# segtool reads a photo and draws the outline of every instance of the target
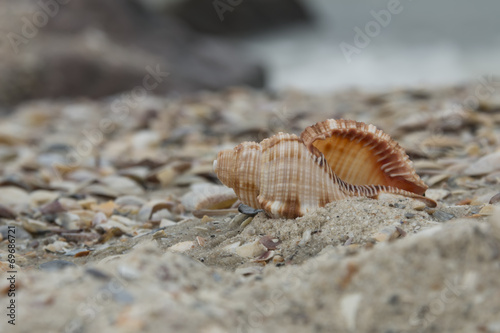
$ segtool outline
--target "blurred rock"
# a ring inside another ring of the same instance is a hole
[[[75,1],[43,9],[37,1],[16,2],[0,0],[0,54],[3,60],[0,66],[0,104],[14,104],[29,99],[85,96],[95,98],[135,89],[138,95],[145,90],[152,94],[181,93],[209,89],[217,89],[231,85],[246,85],[262,88],[264,82],[263,69],[232,48],[229,43],[213,38],[199,35],[174,18],[162,16],[146,9],[135,0],[114,2],[97,0]]]
[[[201,32],[213,34],[232,35],[239,33],[251,33],[270,30],[269,29],[291,24],[309,22],[311,21],[311,17],[300,1],[294,0],[261,0],[243,1],[245,0],[233,1],[222,0],[210,1],[187,0],[185,1],[179,1],[168,9],[168,12],[181,19],[194,29]]]

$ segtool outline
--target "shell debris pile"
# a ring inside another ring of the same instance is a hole
[[[480,215],[481,208],[500,192],[499,118],[494,99],[482,102],[477,110],[456,106],[449,101],[465,100],[474,90],[442,90],[417,94],[412,91],[395,91],[380,95],[350,91],[341,94],[312,97],[296,91],[283,92],[277,98],[249,89],[234,88],[218,93],[203,93],[183,98],[164,98],[148,97],[125,115],[114,114],[111,110],[112,101],[62,102],[37,101],[21,105],[0,118],[0,220],[2,225],[16,225],[33,244],[28,248],[41,253],[37,260],[43,261],[62,253],[90,254],[117,241],[147,235],[158,228],[172,228],[191,221],[200,221],[199,231],[208,233],[238,213],[238,204],[243,203],[256,209],[263,208],[269,216],[294,218],[305,215],[336,200],[354,196],[378,197],[382,193],[393,193],[423,200],[428,207],[438,201],[440,206],[431,209],[423,207],[432,221],[455,215],[447,206],[464,205]],[[205,250],[210,246],[210,233],[175,237],[167,233],[161,240],[167,247],[186,241],[200,244],[196,237],[205,239]],[[245,229],[252,226],[251,217],[236,224]],[[217,155],[215,173],[212,164]],[[431,188],[426,196],[427,183]]]

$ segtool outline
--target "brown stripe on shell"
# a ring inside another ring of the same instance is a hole
[[[375,126],[349,120],[334,120],[330,119],[306,128],[300,136],[304,143],[313,153],[322,153],[335,174],[347,183],[359,185],[384,185],[398,188],[421,195],[426,191],[427,187],[416,173],[412,166],[408,156],[402,147],[387,134],[379,130]]]
[[[244,142],[230,150],[226,150],[219,152],[214,169],[218,177],[224,185],[232,188],[240,200],[247,205],[253,207],[258,207],[257,197],[259,193],[260,183],[260,167],[261,145],[254,142]]]

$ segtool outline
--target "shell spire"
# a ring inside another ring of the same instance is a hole
[[[245,142],[232,149],[219,152],[217,159],[214,163],[214,170],[223,184],[232,188],[243,203],[252,207],[264,209],[269,216],[295,218],[335,200],[340,200],[353,196],[365,196],[375,198],[382,192],[397,194],[421,200],[431,207],[436,205],[435,201],[421,196],[427,187],[420,179],[412,167],[408,157],[400,146],[387,135],[372,125],[345,120],[327,120],[305,129],[300,138],[293,134],[280,133],[259,143]]]

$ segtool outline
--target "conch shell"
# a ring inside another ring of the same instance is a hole
[[[382,192],[406,196],[424,201],[428,206],[435,207],[437,202],[423,196],[427,187],[415,172],[408,157],[402,147],[375,126],[349,120],[336,120],[330,119],[306,128],[300,137],[293,134],[279,133],[259,143],[253,142],[243,142],[232,150],[220,151],[214,164],[214,170],[221,182],[234,190],[241,202],[257,209],[262,208],[269,216],[276,217],[295,218],[333,201],[355,196],[363,196],[375,198]]]

